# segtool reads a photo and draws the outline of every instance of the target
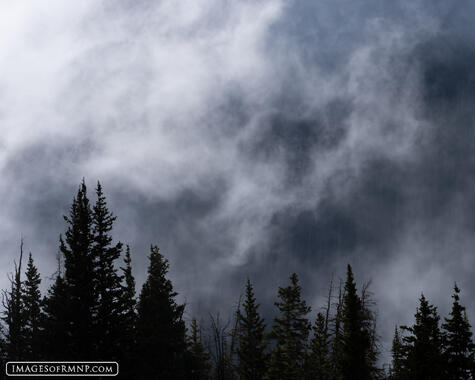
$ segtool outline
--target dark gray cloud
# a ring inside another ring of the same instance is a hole
[[[0,24],[9,32],[0,37],[0,62],[4,73],[0,81],[0,157],[2,210],[0,214],[1,266],[8,272],[17,253],[20,232],[37,258],[45,280],[54,271],[58,236],[64,229],[63,217],[81,179],[85,176],[91,192],[98,178],[103,182],[111,207],[118,216],[115,236],[132,246],[136,278],[144,280],[149,245],[156,242],[171,261],[171,276],[191,315],[231,309],[248,275],[253,280],[265,314],[271,316],[277,286],[283,284],[292,270],[301,274],[305,295],[316,310],[322,303],[330,277],[343,277],[346,263],[354,265],[359,283],[370,280],[380,306],[381,332],[386,348],[394,323],[409,323],[421,290],[447,311],[452,282],[459,281],[466,301],[475,297],[474,268],[475,192],[473,134],[475,86],[475,35],[469,15],[473,13],[473,2],[411,1],[384,3],[377,1],[243,1],[192,0],[180,2],[86,2],[67,7],[60,1],[53,1],[47,9],[24,2],[0,6]],[[475,317],[474,305],[468,305],[470,313]]]

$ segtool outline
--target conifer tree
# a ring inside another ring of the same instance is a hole
[[[343,361],[343,328],[342,323],[344,292],[342,281],[340,280],[338,296],[336,307],[335,315],[333,319],[332,344],[331,344],[332,348],[330,358],[331,356],[331,371],[332,375],[331,378],[335,380],[342,380],[342,370],[341,365]]]
[[[444,330],[444,348],[447,361],[447,367],[446,380],[467,380],[471,379],[471,371],[474,361],[474,352],[475,346],[472,340],[472,335],[471,328],[466,315],[465,307],[460,304],[460,290],[455,283],[454,289],[452,309],[448,318],[445,318],[445,323],[441,326]]]
[[[266,345],[264,339],[265,321],[259,314],[258,309],[259,305],[256,302],[252,285],[248,278],[246,285],[246,291],[244,305],[243,303],[244,313],[239,308],[237,313],[238,323],[238,347],[237,351],[239,364],[237,369],[241,380],[253,380],[262,379],[266,369],[265,366],[266,358],[265,351]]]
[[[24,316],[23,309],[24,309],[22,293],[23,282],[21,279],[21,271],[23,256],[23,238],[20,245],[20,256],[18,266],[15,261],[14,268],[14,273],[10,279],[10,291],[3,291],[3,301],[4,311],[2,319],[4,321],[6,328],[4,344],[4,350],[7,360],[15,361],[22,360],[25,355],[25,339]]]
[[[305,360],[307,353],[307,341],[311,325],[306,316],[311,309],[301,297],[301,288],[299,284],[297,275],[294,272],[290,277],[290,285],[286,287],[279,287],[278,294],[280,301],[274,303],[279,309],[280,315],[274,319],[274,325],[269,337],[275,341],[275,346],[271,354],[269,368],[266,374],[266,379],[303,379],[305,375]]]
[[[136,294],[135,285],[135,279],[132,273],[131,257],[130,252],[130,248],[127,244],[124,260],[125,267],[121,267],[123,274],[124,283],[122,289],[122,293],[121,302],[122,308],[125,318],[125,324],[128,326],[134,326],[136,318],[136,305],[135,292]]]
[[[108,210],[106,200],[100,183],[98,182],[96,190],[97,200],[92,211],[92,243],[91,252],[94,261],[95,291],[95,296],[97,299],[94,322],[95,326],[95,339],[97,343],[97,359],[104,360],[117,360],[119,355],[119,348],[121,332],[121,314],[122,312],[120,302],[122,294],[122,289],[121,278],[115,266],[115,261],[120,257],[122,248],[122,242],[112,246],[112,238],[111,233],[116,217]]]
[[[437,308],[429,303],[423,294],[420,296],[420,303],[415,316],[415,323],[412,327],[402,326],[400,327],[410,334],[402,338],[407,351],[407,357],[404,362],[406,370],[407,378],[411,380],[440,380],[445,379],[444,368],[444,357],[442,351],[442,336],[439,327],[439,316],[437,312]]]
[[[310,343],[310,349],[307,378],[314,380],[330,380],[331,378],[330,348],[329,333],[326,325],[325,316],[320,312],[318,312],[313,328],[314,335]]]
[[[60,250],[64,256],[65,275],[64,279],[67,290],[67,331],[70,341],[68,351],[70,360],[85,360],[96,358],[94,339],[94,326],[93,322],[97,301],[95,289],[95,262],[92,250],[93,245],[92,222],[92,213],[87,195],[84,179],[74,199],[70,209],[69,216],[64,216],[67,226],[64,240],[60,235]]]
[[[392,357],[392,364],[390,372],[390,380],[404,380],[404,362],[406,358],[405,346],[404,345],[400,335],[399,330],[396,325],[395,328],[391,351]]]
[[[168,260],[161,255],[157,246],[152,246],[149,258],[148,276],[142,288],[138,301],[137,334],[137,363],[140,379],[180,379],[184,377],[184,360],[186,349],[186,331],[183,319],[184,305],[178,305],[175,300],[177,294],[173,289],[171,281],[166,278],[169,267]]]
[[[127,244],[124,259],[124,267],[121,267],[122,275],[124,282],[122,286],[122,293],[120,298],[121,316],[120,326],[121,330],[120,336],[121,376],[125,377],[132,376],[135,360],[134,356],[135,340],[135,329],[137,314],[136,316],[135,280],[132,271],[130,249]]]
[[[43,345],[43,356],[45,360],[72,360],[69,353],[70,347],[69,321],[70,317],[68,307],[69,296],[67,286],[59,270],[58,272],[55,281],[42,301],[42,306],[43,312],[41,316],[41,334]]]
[[[41,306],[41,294],[39,288],[41,281],[40,276],[30,253],[28,259],[22,296],[23,300],[24,313],[23,322],[24,320],[25,340],[25,360],[40,360],[42,352],[40,330]]]
[[[342,319],[343,328],[342,335],[342,353],[340,366],[342,378],[346,380],[367,380],[371,378],[373,373],[372,363],[370,358],[371,352],[371,335],[367,328],[367,314],[362,304],[361,298],[357,294],[356,284],[354,280],[352,269],[349,264],[347,267],[347,276],[344,289],[345,293],[343,298]]]
[[[191,334],[188,339],[188,353],[187,366],[188,378],[191,380],[208,380],[211,367],[210,360],[210,356],[203,345],[201,328],[194,317],[191,322]]]

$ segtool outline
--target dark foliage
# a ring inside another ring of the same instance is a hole
[[[185,379],[186,335],[185,323],[183,319],[184,305],[178,305],[175,300],[177,294],[173,289],[171,281],[166,277],[169,267],[168,260],[163,257],[157,246],[152,246],[150,250],[148,276],[143,286],[139,297],[138,306],[137,329],[137,367],[140,379]]]
[[[120,362],[120,379],[157,379],[228,380],[241,379],[370,380],[375,379],[408,380],[473,380],[475,368],[474,346],[470,325],[465,308],[460,302],[460,289],[454,286],[452,310],[441,325],[437,310],[422,294],[413,325],[395,329],[392,347],[392,362],[387,375],[377,365],[379,352],[377,343],[375,306],[367,285],[363,285],[359,294],[351,266],[347,268],[346,280],[341,282],[335,297],[332,280],[323,311],[316,314],[313,329],[308,317],[311,309],[301,295],[302,291],[296,274],[291,274],[289,286],[278,288],[277,315],[270,331],[266,333],[265,321],[260,315],[252,283],[247,280],[244,300],[224,323],[219,314],[212,315],[207,335],[195,319],[191,319],[189,335],[186,330],[184,318],[185,305],[177,304],[177,293],[168,277],[169,263],[156,246],[151,246],[147,278],[137,300],[130,247],[126,246],[121,268],[117,262],[122,254],[122,243],[113,243],[112,232],[116,217],[110,212],[100,182],[96,189],[97,200],[91,209],[84,180],[72,202],[66,221],[66,233],[61,237],[57,271],[52,278],[53,282],[42,299],[40,289],[41,277],[30,253],[25,270],[23,266],[23,240],[20,249],[20,258],[9,278],[11,287],[3,291],[3,309],[0,342],[0,364],[10,360],[115,360]]]
[[[25,348],[24,357],[27,360],[40,360],[42,355],[42,340],[40,328],[41,314],[41,295],[39,287],[41,281],[40,277],[30,252],[27,264],[26,273],[26,278],[24,284],[22,297],[24,310],[23,311],[24,335],[24,350]]]
[[[243,311],[239,310],[237,315],[238,321],[238,360],[239,364],[238,369],[240,379],[247,380],[256,380],[262,378],[266,370],[265,364],[266,360],[266,353],[265,355],[266,344],[264,337],[265,324],[264,320],[259,314],[258,309],[259,305],[256,302],[252,285],[248,278],[246,285],[245,298],[243,305]]]
[[[60,236],[60,250],[64,256],[65,275],[64,280],[67,294],[66,301],[67,322],[66,326],[68,341],[66,351],[70,357],[81,358],[85,360],[96,358],[95,331],[94,319],[98,298],[95,289],[96,280],[95,269],[95,259],[93,249],[92,213],[87,195],[86,185],[83,181],[71,206],[69,216],[63,217],[67,224],[67,228],[64,239]]]
[[[279,287],[278,294],[280,301],[274,303],[279,310],[279,316],[274,318],[274,324],[269,337],[275,341],[275,346],[272,352],[267,373],[265,378],[272,379],[303,379],[305,376],[305,366],[307,351],[307,340],[311,327],[310,323],[307,316],[311,309],[301,297],[301,288],[299,284],[297,275],[294,272],[290,277],[290,285],[286,287]]]

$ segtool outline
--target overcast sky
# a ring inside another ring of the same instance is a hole
[[[65,231],[63,218],[83,176],[92,191],[98,179],[102,182],[112,210],[118,217],[114,237],[131,245],[135,274],[140,284],[146,273],[148,246],[156,242],[171,262],[170,276],[187,308],[187,317],[219,311],[226,313],[235,305],[247,275],[251,277],[264,312],[271,317],[278,285],[285,285],[292,270],[300,275],[304,292],[315,313],[322,305],[329,279],[344,277],[346,263],[352,264],[359,284],[371,280],[379,311],[379,331],[386,350],[395,324],[411,323],[421,291],[446,314],[454,280],[458,282],[471,319],[475,324],[475,280],[473,270],[475,263],[475,37],[473,1],[412,0],[395,2],[376,0],[282,0],[40,1],[17,0],[0,3],[0,200],[1,287],[5,287],[23,233],[26,249],[33,252],[47,287],[55,266],[59,234]]]

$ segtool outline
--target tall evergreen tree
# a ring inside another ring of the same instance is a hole
[[[178,305],[175,300],[177,294],[173,289],[171,281],[166,278],[169,268],[168,260],[161,255],[157,246],[152,246],[149,257],[150,261],[147,278],[140,293],[138,304],[137,331],[137,363],[140,379],[184,379],[184,360],[186,349],[186,331],[183,319],[184,305]]]
[[[3,293],[3,301],[4,311],[2,319],[4,321],[6,328],[4,344],[4,348],[6,359],[14,361],[23,360],[25,353],[25,332],[24,309],[22,293],[23,282],[21,279],[21,271],[23,256],[23,240],[21,240],[20,249],[20,256],[18,266],[15,261],[14,268],[14,273],[10,279],[10,290],[5,290]]]
[[[325,317],[320,311],[317,315],[313,329],[314,334],[310,344],[309,362],[307,368],[307,378],[314,380],[331,380],[330,344],[330,339],[326,323]]]
[[[202,339],[202,333],[201,328],[194,317],[191,322],[191,333],[188,339],[187,370],[188,374],[187,378],[191,380],[207,380],[209,377],[211,367],[209,354],[205,348]]]
[[[372,378],[373,370],[370,357],[371,353],[371,335],[367,328],[367,313],[363,306],[361,299],[358,295],[351,266],[347,265],[347,276],[344,288],[345,292],[343,300],[342,317],[343,330],[342,333],[342,353],[340,366],[342,378],[346,380],[367,380]]]
[[[58,270],[55,281],[42,301],[42,306],[43,312],[41,316],[41,334],[43,345],[43,358],[46,360],[72,360],[70,353],[70,331],[69,326],[70,314],[68,309],[69,305],[69,297],[67,285]]]
[[[243,305],[244,313],[239,308],[237,313],[238,323],[238,347],[237,351],[239,364],[237,369],[241,379],[246,380],[256,380],[262,378],[266,370],[265,366],[266,358],[265,351],[266,345],[264,339],[265,321],[259,314],[258,309],[259,305],[257,304],[252,285],[248,278],[246,285],[245,301]]]
[[[446,378],[444,371],[444,357],[442,351],[442,336],[439,327],[439,316],[437,312],[437,308],[429,303],[423,294],[420,296],[420,303],[415,316],[415,323],[412,327],[402,326],[400,327],[410,334],[403,337],[403,342],[406,347],[407,353],[407,357],[404,362],[408,380],[441,380]]]
[[[68,353],[70,360],[86,360],[96,358],[94,339],[94,326],[93,322],[97,301],[95,289],[95,260],[93,252],[92,213],[87,195],[84,179],[73,201],[70,209],[69,216],[64,216],[67,226],[64,240],[60,235],[60,250],[63,254],[65,259],[65,283],[67,290],[67,322],[69,341]]]
[[[135,328],[137,316],[136,314],[135,281],[132,271],[130,249],[127,244],[124,259],[124,267],[121,267],[123,279],[122,292],[120,299],[121,314],[120,323],[121,332],[120,335],[120,359],[121,369],[120,373],[122,377],[132,377],[135,360],[134,353],[135,343],[136,345],[135,337],[136,333]]]
[[[404,362],[406,359],[406,350],[399,332],[399,328],[395,327],[394,336],[393,338],[391,351],[392,357],[392,365],[390,371],[390,380],[404,380]]]
[[[24,286],[22,295],[24,311],[25,347],[25,360],[39,360],[42,354],[40,325],[41,311],[41,294],[39,287],[41,279],[32,257],[30,252],[26,269]]]
[[[131,257],[130,252],[130,248],[127,244],[124,260],[125,267],[121,267],[123,274],[124,283],[122,287],[122,294],[121,301],[122,309],[124,316],[126,326],[133,327],[135,323],[136,317],[136,301],[135,297],[136,293],[135,283],[135,279],[132,273]]]
[[[290,277],[290,285],[286,287],[279,287],[278,294],[280,301],[274,303],[279,309],[280,315],[274,319],[274,325],[269,337],[275,341],[275,346],[272,352],[269,364],[269,368],[266,374],[266,379],[303,379],[305,375],[305,360],[307,352],[307,341],[311,325],[306,316],[311,309],[301,297],[301,288],[299,284],[297,275],[294,272]]]
[[[342,320],[343,314],[343,303],[345,294],[342,281],[340,280],[338,296],[338,299],[336,303],[336,308],[335,315],[333,319],[333,323],[331,348],[331,372],[332,374],[331,379],[336,380],[342,380],[342,368],[341,368],[343,361],[343,324]]]
[[[446,380],[470,380],[474,361],[474,354],[475,346],[472,340],[472,336],[471,327],[466,315],[465,307],[460,304],[460,290],[455,283],[454,289],[452,309],[448,318],[445,318],[445,323],[441,326],[444,330],[444,341],[445,353],[447,361],[447,367]]]
[[[116,217],[108,210],[106,200],[100,183],[98,182],[96,190],[97,200],[92,211],[92,242],[91,253],[94,261],[95,291],[95,297],[97,297],[97,304],[94,317],[97,359],[106,360],[117,360],[119,356],[119,349],[121,332],[121,314],[122,312],[120,302],[122,294],[122,290],[121,278],[115,265],[116,260],[120,257],[122,248],[122,242],[112,246],[112,238],[111,233]]]

